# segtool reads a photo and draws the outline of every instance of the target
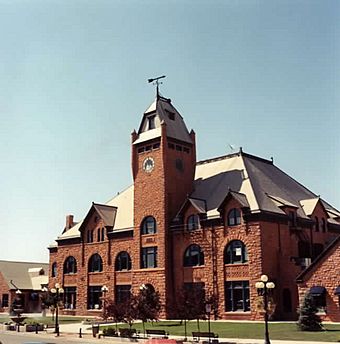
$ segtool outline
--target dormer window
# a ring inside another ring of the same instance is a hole
[[[233,226],[240,225],[241,223],[241,213],[239,209],[235,208],[234,208],[230,210],[227,217],[227,222],[228,226]]]
[[[195,230],[200,228],[199,221],[199,216],[196,214],[192,214],[194,215],[190,215],[187,220],[187,227],[189,231]]]
[[[147,118],[148,122],[148,130],[155,129],[155,115],[152,115]]]

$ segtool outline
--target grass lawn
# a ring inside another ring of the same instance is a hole
[[[38,323],[53,325],[55,321],[51,319],[54,319],[50,316],[45,316],[47,317],[30,317],[25,319],[25,323],[29,323],[40,322]],[[85,317],[65,316],[59,316],[59,324],[76,323],[81,322],[84,318]],[[8,322],[12,321],[11,320],[9,316],[0,316],[0,323]]]
[[[340,341],[340,325],[324,325],[326,331],[318,332],[303,332],[298,330],[296,324],[292,323],[269,323],[269,333],[271,339],[289,340],[314,341],[323,341],[336,342]],[[258,339],[264,338],[264,324],[260,323],[244,323],[222,322],[215,322],[211,321],[211,332],[218,334],[220,338],[235,338]],[[162,321],[155,323],[147,323],[145,328],[158,329],[163,329],[173,335],[184,336],[184,325],[176,321]],[[193,331],[197,331],[197,321],[191,321],[187,323],[187,336],[191,336]],[[207,321],[200,321],[200,331],[208,331],[208,325]],[[143,329],[141,323],[137,323],[132,326],[142,333]],[[118,325],[119,328],[128,327],[125,323],[124,325]]]

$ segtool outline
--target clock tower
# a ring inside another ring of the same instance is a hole
[[[155,100],[144,113],[138,132],[134,131],[132,135],[132,169],[134,184],[134,238],[139,247],[139,257],[135,257],[136,261],[134,281],[138,283],[151,284],[156,290],[160,291],[163,303],[172,298],[172,256],[170,230],[171,223],[188,195],[192,192],[196,161],[195,135],[194,131],[189,132],[182,117],[172,104],[171,100],[157,95]]]

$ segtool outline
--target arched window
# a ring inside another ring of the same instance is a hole
[[[227,246],[225,250],[224,257],[224,263],[227,264],[235,264],[246,263],[248,260],[248,254],[247,249],[243,242],[239,240],[232,240]]]
[[[77,266],[75,258],[72,256],[70,256],[65,260],[64,265],[64,274],[73,274],[77,272]]]
[[[51,270],[51,277],[56,277],[57,275],[57,264],[55,261],[52,265]]]
[[[228,226],[233,226],[240,225],[241,223],[241,213],[239,209],[235,208],[234,208],[230,210],[228,214],[227,221]]]
[[[97,241],[100,242],[101,240],[101,228],[98,228],[97,231]]]
[[[283,299],[283,310],[285,313],[289,313],[292,312],[292,304],[291,293],[289,289],[288,288],[284,288],[283,291],[283,295],[282,293]]]
[[[322,232],[324,232],[324,234],[327,230],[327,223],[325,218],[322,218]]]
[[[101,230],[101,241],[104,241],[105,239],[105,230],[104,226]]]
[[[118,271],[127,270],[131,270],[131,259],[129,255],[126,251],[122,251],[124,252],[120,252],[117,256],[115,264],[115,270]]]
[[[156,233],[156,222],[154,218],[155,217],[149,216],[145,218],[142,223],[142,234],[152,234]]]
[[[199,216],[196,214],[192,214],[194,215],[190,215],[187,220],[187,227],[189,231],[199,229],[200,226],[199,221]]]
[[[199,266],[204,265],[204,254],[200,247],[200,246],[193,244],[194,245],[190,245],[186,250],[184,256],[184,266],[186,267]]]
[[[99,254],[93,254],[89,260],[89,264],[88,269],[89,272],[101,272],[103,269],[103,265],[102,260]]]

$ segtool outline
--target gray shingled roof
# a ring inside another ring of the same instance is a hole
[[[48,278],[49,264],[43,263],[28,262],[24,262],[8,261],[0,260],[0,271],[4,278],[7,284],[9,289],[16,289],[11,283],[11,281],[18,288],[24,290],[41,290],[41,284],[48,284]],[[44,270],[44,275],[39,275],[40,268]],[[30,272],[29,274],[29,269],[35,269]]]
[[[222,157],[205,161],[199,162],[196,169],[196,178],[194,186],[194,192],[189,196],[206,200],[207,206],[207,214],[213,216],[218,216],[217,210],[225,198],[229,190],[245,195],[252,212],[262,211],[280,214],[285,214],[281,207],[286,206],[297,208],[297,215],[302,218],[309,218],[309,208],[307,213],[303,210],[303,204],[306,204],[306,200],[313,200],[318,197],[312,192],[274,165],[272,161],[267,160],[241,152]],[[337,210],[321,199],[320,200],[325,209],[336,213]]]
[[[137,144],[151,139],[156,138],[161,136],[161,124],[164,122],[166,125],[166,133],[167,137],[173,138],[187,143],[192,143],[190,135],[184,121],[182,117],[176,109],[167,98],[160,97],[154,101],[145,112],[138,132],[138,137],[134,144]],[[147,125],[147,117],[151,114],[155,114],[155,128],[150,130]],[[173,115],[173,119],[169,118]]]

